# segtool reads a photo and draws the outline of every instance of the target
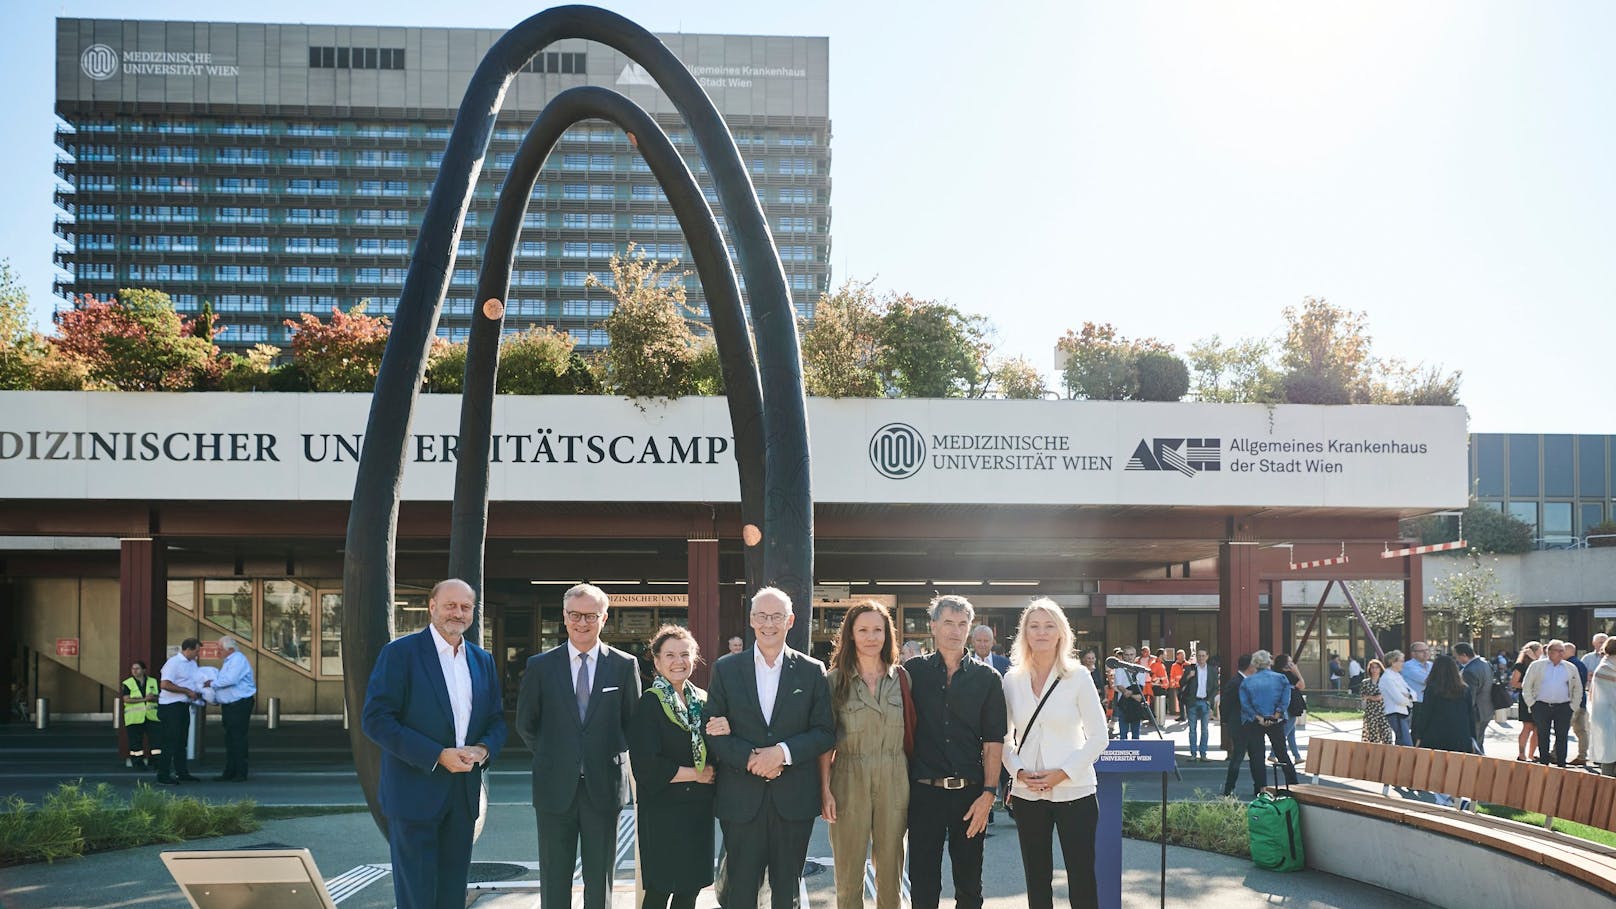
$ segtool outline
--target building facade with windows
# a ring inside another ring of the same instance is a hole
[[[1616,488],[1613,484],[1613,465],[1616,461],[1616,436],[1596,435],[1507,433],[1483,433],[1471,435],[1471,466],[1472,494],[1477,500],[1510,514],[1533,528],[1540,548],[1573,548],[1585,544],[1591,527],[1616,517]]]
[[[390,313],[397,301],[420,222],[465,85],[499,30],[74,19],[57,23],[57,236],[58,295],[67,298],[145,285],[169,292],[182,312],[194,314],[208,300],[229,329],[215,340],[227,346],[288,342],[284,320],[371,300],[370,313]],[[727,120],[765,210],[799,314],[808,318],[829,281],[831,207],[828,42],[826,38],[679,34],[659,36],[693,72]],[[554,324],[591,348],[606,343],[599,323],[613,308],[609,290],[587,286],[590,274],[609,281],[608,259],[632,242],[653,258],[690,260],[680,229],[649,169],[620,129],[598,120],[569,129],[542,172],[529,204],[507,303],[507,330]],[[716,209],[717,198],[687,127],[644,71],[610,48],[584,41],[562,41],[538,56],[512,81],[465,224],[439,334],[460,341],[469,334],[477,274],[500,184],[528,127],[551,96],[576,85],[601,85],[624,94],[653,114],[672,139]],[[704,296],[693,274],[686,279],[690,307],[705,318]]]

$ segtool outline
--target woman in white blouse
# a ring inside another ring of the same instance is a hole
[[[1404,654],[1398,650],[1391,650],[1384,655],[1385,670],[1380,676],[1379,691],[1383,698],[1383,708],[1396,745],[1411,746],[1411,712],[1414,699],[1412,691],[1401,674],[1404,662]]]
[[[1074,652],[1073,632],[1062,609],[1048,598],[1036,600],[1023,611],[1012,650],[1011,668],[1003,680],[1010,730],[1005,742],[1004,765],[1013,777],[1011,797],[1027,884],[1026,898],[1029,909],[1053,909],[1053,834],[1058,830],[1071,903],[1075,909],[1098,906],[1094,861],[1098,812],[1094,764],[1107,745],[1107,720],[1090,672],[1083,670]]]

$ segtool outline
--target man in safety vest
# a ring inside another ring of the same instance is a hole
[[[129,750],[126,766],[138,769],[148,769],[147,756],[154,758],[160,754],[160,729],[158,725],[157,706],[159,688],[157,679],[149,676],[144,661],[135,660],[130,667],[131,676],[122,681],[123,712]]]

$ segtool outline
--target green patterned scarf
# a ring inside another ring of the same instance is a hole
[[[694,767],[698,772],[706,768],[707,752],[702,730],[706,693],[687,681],[683,688],[683,705],[675,695],[673,685],[665,678],[659,675],[654,680],[652,688],[657,695],[669,720],[690,734]]]

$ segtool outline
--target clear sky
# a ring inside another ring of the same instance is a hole
[[[1130,336],[1154,336],[1184,349],[1202,336],[1276,335],[1282,308],[1312,294],[1368,314],[1377,353],[1462,369],[1473,431],[1616,433],[1610,367],[1616,334],[1616,126],[1609,92],[1616,83],[1616,5],[1600,2],[1113,3],[707,2],[604,2],[656,31],[824,35],[830,37],[834,279],[875,278],[877,288],[945,300],[991,317],[1002,349],[1050,367],[1055,338],[1086,320],[1109,321]],[[41,315],[49,309],[54,15],[505,27],[543,7],[497,0],[469,4],[366,0],[223,5],[195,0],[0,0],[0,117],[6,141],[0,143],[0,253],[23,273]]]

